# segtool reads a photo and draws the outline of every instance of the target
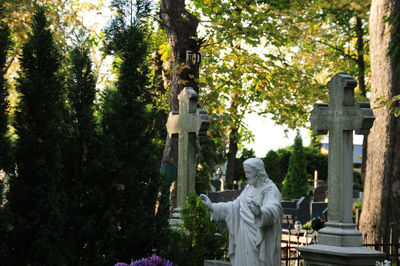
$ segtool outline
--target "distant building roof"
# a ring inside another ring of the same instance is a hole
[[[356,144],[354,144],[353,147],[353,163],[361,164],[362,162],[362,145]],[[320,149],[320,152],[327,155],[329,150],[329,144],[327,143],[322,143],[322,145]]]

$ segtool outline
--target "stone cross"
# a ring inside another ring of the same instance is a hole
[[[198,95],[193,88],[185,87],[178,96],[179,104],[179,112],[170,112],[167,123],[167,131],[170,136],[178,133],[178,167],[177,190],[177,208],[181,208],[185,201],[189,191],[195,189],[196,155],[197,142],[195,136],[205,134],[208,128],[210,122],[207,115],[206,111],[202,109],[197,109],[197,103]]]
[[[374,115],[368,103],[354,103],[354,87],[358,84],[350,75],[343,73],[339,73],[332,78],[328,83],[329,95],[329,105],[324,103],[317,103],[311,113],[311,125],[315,134],[325,134],[329,131],[328,183],[329,222],[321,232],[325,230],[328,235],[333,235],[339,230],[345,231],[357,239],[356,243],[348,237],[340,237],[336,239],[332,245],[344,246],[349,245],[360,245],[361,233],[355,230],[352,221],[352,193],[353,171],[353,129],[358,133],[364,133],[368,132],[374,120]],[[320,240],[324,241],[324,235]]]
[[[318,244],[309,245],[296,248],[301,254],[305,261],[305,265],[347,265],[372,266],[385,257],[385,253],[362,247],[362,235],[352,222],[352,178],[353,130],[360,134],[367,133],[375,119],[368,103],[354,103],[354,89],[356,82],[352,77],[344,73],[339,73],[333,77],[328,84],[330,104],[316,104],[311,114],[311,124],[316,135],[329,132],[328,184],[328,212],[329,222],[325,222],[325,227],[318,231]]]

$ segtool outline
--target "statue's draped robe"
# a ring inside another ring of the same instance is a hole
[[[281,265],[280,241],[281,233],[282,210],[281,203],[281,195],[275,184],[271,180],[267,178],[263,184],[257,188],[248,185],[236,200],[224,203],[214,203],[214,210],[211,218],[215,221],[225,221],[229,230],[229,255],[233,266],[256,266],[260,265],[273,266],[277,266]],[[261,207],[261,216],[255,217],[247,205],[251,201],[258,203]]]

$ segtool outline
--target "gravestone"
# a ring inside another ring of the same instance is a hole
[[[281,203],[284,215],[292,215],[293,219],[293,220],[297,221],[298,220],[303,224],[310,220],[310,204],[307,198],[303,197],[299,199],[290,201],[282,201]],[[283,227],[286,227],[286,225],[283,225]]]
[[[212,187],[212,191],[215,192],[220,190],[221,186],[221,181],[219,180],[210,180],[210,183]]]
[[[324,219],[324,221],[327,221],[328,217],[327,218],[326,212],[328,205],[328,203],[324,202],[312,202],[311,205],[311,219],[315,218],[319,218],[317,217]]]
[[[211,192],[207,192],[207,196],[209,197],[211,201],[216,203],[221,202],[226,202],[235,200],[240,194],[243,191],[241,190],[224,190],[226,191]]]
[[[349,74],[339,73],[328,82],[330,104],[316,104],[311,114],[311,125],[315,134],[326,134],[329,130],[329,139],[330,149],[328,157],[328,192],[329,222],[325,223],[325,228],[318,231],[318,244],[298,248],[308,265],[374,265],[377,260],[384,257],[384,253],[362,247],[362,234],[356,228],[352,221],[352,211],[353,151],[353,129],[358,133],[366,133],[372,125],[374,118],[372,110],[366,106],[354,103],[354,87],[358,84]]]
[[[320,187],[316,187],[313,194],[313,201],[316,202],[325,202],[327,198],[327,191],[328,187],[326,186],[318,186]]]
[[[323,210],[322,214],[324,218],[325,216],[325,220],[328,221],[329,220],[328,211],[328,207],[327,207]]]
[[[198,95],[191,87],[185,87],[178,96],[179,104],[179,112],[171,112],[168,118],[166,127],[169,135],[178,135],[178,155],[177,200],[177,207],[173,214],[173,219],[179,223],[179,210],[185,202],[186,197],[191,190],[195,190],[196,155],[197,145],[197,136],[200,135],[205,134],[210,123],[207,114],[205,110],[197,108],[197,103]]]
[[[358,189],[353,189],[353,199],[358,200],[356,199],[360,198],[360,192],[362,192]]]

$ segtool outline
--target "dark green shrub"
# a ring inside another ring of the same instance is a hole
[[[281,190],[282,183],[284,179],[286,172],[282,172],[282,168],[280,162],[280,157],[276,151],[270,150],[267,154],[263,160],[264,162],[265,168],[269,178],[275,183],[279,190]]]
[[[182,228],[174,228],[170,230],[169,244],[168,247],[161,256],[173,262],[174,265],[181,265],[179,266],[190,265],[192,266],[203,265],[205,259],[222,259],[227,249],[227,240],[228,236],[226,230],[221,234],[218,233],[219,230],[218,223],[210,221],[210,213],[206,208],[198,196],[194,192],[190,192],[181,211]]]
[[[361,173],[357,171],[353,171],[353,189],[360,189],[358,190],[363,191],[363,186],[361,178]]]
[[[282,175],[283,173],[283,179],[286,174],[288,170],[289,166],[289,161],[292,153],[291,151],[291,147],[285,147],[287,148],[283,148],[279,149],[276,151],[279,158],[279,163],[281,170]]]
[[[319,147],[311,146],[307,147],[304,147],[305,154],[307,163],[307,165],[306,169],[309,176],[313,177],[314,175],[314,171],[318,171],[318,180],[327,180],[328,172],[328,155],[321,154]]]
[[[212,176],[215,172],[216,166],[224,162],[224,153],[219,150],[218,145],[213,139],[217,138],[221,136],[216,135],[215,130],[212,129],[212,125],[211,124],[208,131],[212,135],[199,136],[199,152],[197,158],[198,165],[202,166],[198,168],[196,174],[196,183],[201,183],[201,188],[199,192],[210,190],[210,180]]]
[[[278,187],[281,190],[284,178],[288,172],[290,158],[293,152],[293,147],[287,147],[285,148],[281,148],[276,151],[270,150],[264,158],[264,163],[266,171],[269,177]],[[309,178],[314,176],[314,172],[317,171],[319,180],[327,180],[328,156],[320,153],[319,147],[313,146],[303,147],[304,155],[305,155],[306,171],[307,175]]]

